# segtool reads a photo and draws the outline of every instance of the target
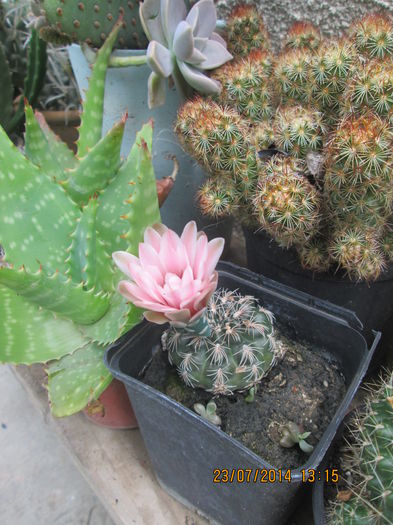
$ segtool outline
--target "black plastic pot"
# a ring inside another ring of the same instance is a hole
[[[312,501],[313,515],[314,525],[326,525],[325,509],[324,500],[324,482],[322,479],[317,481],[313,487],[312,497]],[[324,470],[324,468],[321,469]]]
[[[393,317],[393,265],[375,282],[368,284],[364,282],[355,283],[347,278],[343,272],[331,273],[316,273],[303,269],[299,261],[297,253],[294,249],[287,250],[280,248],[276,242],[272,240],[269,235],[262,231],[255,233],[251,229],[244,228],[248,266],[250,270],[307,293],[354,311],[365,326],[371,329],[382,330],[387,321]]]
[[[138,378],[154,352],[160,349],[160,337],[165,327],[143,322],[125,335],[106,351],[106,363],[113,375],[124,382],[133,405],[142,435],[159,482],[172,496],[215,522],[227,525],[283,525],[294,507],[299,492],[303,485],[301,469],[316,469],[325,456],[348,407],[366,371],[380,337],[379,333],[362,334],[362,325],[353,313],[304,294],[229,263],[220,263],[218,267],[219,273],[219,286],[256,296],[264,306],[274,312],[276,316],[287,328],[289,335],[326,349],[340,364],[346,379],[346,392],[332,420],[306,463],[291,472],[291,482],[259,483],[213,483],[213,469],[252,469],[253,473],[258,469],[285,469],[285,465],[272,466],[234,439],[190,410],[153,388],[142,383]]]

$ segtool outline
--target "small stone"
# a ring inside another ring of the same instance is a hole
[[[323,386],[326,388],[330,385],[328,383],[325,379],[323,382]]]

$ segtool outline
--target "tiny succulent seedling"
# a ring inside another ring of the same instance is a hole
[[[203,418],[207,420],[213,424],[217,426],[221,426],[221,418],[216,414],[217,407],[216,403],[211,399],[205,406],[201,403],[194,403],[194,410]]]
[[[299,425],[291,421],[282,426],[280,430],[282,436],[280,440],[280,445],[286,448],[290,448],[296,445],[298,445],[301,450],[307,454],[311,454],[314,448],[313,446],[309,444],[306,440],[311,434],[311,432],[303,432]]]

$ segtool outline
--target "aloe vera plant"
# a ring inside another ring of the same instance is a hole
[[[126,117],[122,119],[102,139],[103,99],[106,71],[111,51],[121,25],[117,24],[97,55],[84,103],[76,156],[50,131],[43,118],[26,105],[25,157],[10,141],[4,130],[0,127],[0,211],[2,258],[0,265],[0,361],[17,364],[47,363],[49,397],[53,415],[66,416],[83,409],[87,403],[98,398],[113,379],[102,362],[104,346],[115,340],[140,319],[140,311],[115,292],[119,275],[111,260],[111,253],[118,250],[135,253],[146,227],[160,220],[155,179],[151,160],[152,122],[146,124],[139,133],[127,159],[120,160],[120,149]]]

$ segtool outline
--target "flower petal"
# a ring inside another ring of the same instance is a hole
[[[166,78],[170,76],[173,70],[173,62],[171,53],[168,49],[158,42],[153,40],[149,43],[146,54],[147,58],[147,63],[152,70],[158,75],[162,77]]]
[[[176,29],[173,40],[173,50],[177,58],[183,61],[185,61],[191,57],[194,50],[194,46],[192,28],[185,20],[179,23]]]
[[[222,254],[224,247],[226,241],[222,238],[215,238],[208,243],[207,248],[208,255],[206,265],[204,269],[204,275],[207,279],[213,272]]]
[[[144,234],[144,243],[151,245],[154,250],[158,253],[160,248],[161,236],[157,230],[153,227],[147,227]]]
[[[181,72],[188,84],[196,90],[204,94],[219,94],[221,91],[221,84],[205,75],[197,69],[189,65],[184,62],[178,61],[178,65]]]
[[[161,18],[164,34],[168,43],[170,48],[172,46],[174,34],[177,27],[186,17],[187,11],[185,4],[183,0],[161,0]]]
[[[199,0],[192,8],[189,13],[187,19],[195,20],[195,16],[192,10],[197,10],[198,12],[197,20],[196,25],[194,31],[194,35],[198,37],[206,37],[210,38],[211,34],[215,30],[216,26],[217,17],[216,16],[216,9],[213,0]]]
[[[119,251],[112,253],[112,258],[116,265],[121,271],[123,273],[129,277],[132,277],[130,271],[130,266],[136,265],[139,266],[139,259],[133,255],[127,252],[123,251]]]
[[[164,35],[163,29],[161,24],[160,13],[160,0],[144,0],[144,2],[140,4],[139,13],[142,26],[144,31],[146,35],[149,40],[155,40],[162,44],[166,46],[168,44]]]
[[[166,96],[166,80],[159,75],[154,72],[152,72],[149,77],[148,82],[148,105],[149,109],[150,109],[164,105]]]
[[[165,314],[151,311],[145,311],[143,314],[146,320],[150,322],[152,322],[156,324],[164,324],[168,322],[168,320]]]
[[[197,235],[197,227],[195,221],[190,221],[185,226],[181,235],[181,240],[186,249],[187,254],[189,263],[191,267],[193,267],[195,256],[196,251]]]
[[[207,59],[198,65],[199,68],[207,70],[208,69],[213,69],[219,67],[234,57],[227,51],[226,47],[222,46],[219,42],[213,40],[209,40],[204,48],[203,53]]]

